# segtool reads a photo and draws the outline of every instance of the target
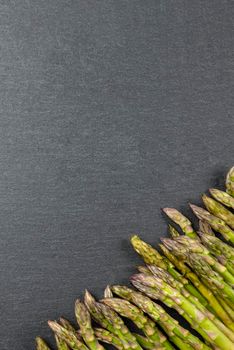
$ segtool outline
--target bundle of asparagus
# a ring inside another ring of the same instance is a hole
[[[138,267],[138,272],[129,279],[136,289],[118,285],[107,286],[104,292],[104,298],[98,302],[88,291],[85,291],[84,302],[77,300],[75,304],[75,313],[78,325],[78,329],[62,318],[58,321],[48,321],[49,327],[53,330],[58,350],[104,350],[103,344],[110,344],[115,348],[120,350],[135,349],[190,350],[194,349],[201,350],[215,349],[226,350],[234,349],[234,249],[232,245],[234,241],[234,167],[227,173],[226,186],[226,192],[216,189],[210,189],[211,197],[203,194],[202,198],[206,209],[190,204],[190,207],[199,220],[199,228],[197,232],[189,219],[175,209],[165,207],[164,211],[174,224],[178,226],[181,233],[173,226],[169,225],[170,238],[162,238],[160,246],[161,252],[142,240],[135,234],[131,239],[132,246],[143,259],[146,265]],[[51,350],[42,338],[36,337],[36,350]],[[134,333],[128,328],[124,319],[129,319],[135,326],[138,331]],[[178,320],[178,315],[184,318],[188,325],[185,329]],[[174,318],[167,312],[168,308],[174,309]]]

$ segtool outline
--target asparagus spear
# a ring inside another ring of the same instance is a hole
[[[229,316],[232,321],[233,323],[234,321],[234,312],[233,305],[231,305],[224,300],[219,296],[217,296],[217,298],[222,306]]]
[[[180,234],[173,226],[169,224],[168,227],[170,234],[173,238],[181,236],[180,235]]]
[[[143,292],[147,295],[154,299],[160,299],[163,303],[167,297],[171,300],[170,306],[174,307],[178,311],[183,310],[183,316],[189,321],[191,326],[199,332],[206,340],[223,349],[230,349],[231,340],[212,322],[205,311],[204,313],[197,307],[187,298],[184,297],[179,291],[163,281],[161,278],[148,276],[142,274],[139,274],[132,276],[131,281],[136,288]]]
[[[162,333],[158,329],[153,321],[146,316],[144,314],[139,308],[129,302],[129,301],[117,298],[108,298],[103,300],[103,304],[104,303],[109,306],[122,316],[127,318],[133,321],[139,329],[141,329],[145,335],[150,339],[152,343],[161,343],[164,350],[165,349],[173,349],[173,348]]]
[[[222,235],[226,240],[232,242],[230,243],[234,243],[234,231],[222,220],[211,214],[207,211],[204,209],[194,205],[190,204],[190,206],[194,213],[199,219],[207,221],[211,226],[213,229],[222,234]]]
[[[200,339],[195,336],[185,329],[175,320],[159,305],[155,303],[149,298],[141,293],[135,291],[127,287],[116,285],[112,287],[113,292],[119,296],[131,302],[136,305],[152,318],[156,322],[160,325],[167,334],[172,342],[181,350],[204,349],[208,349],[210,348],[202,343]]]
[[[223,191],[216,189],[212,189],[214,188],[208,190],[210,191],[210,192],[213,197],[218,201],[226,206],[231,208],[234,209],[234,198],[227,193]]]
[[[156,297],[161,299],[163,302],[165,297],[171,298],[173,305],[177,310],[176,305],[178,305],[184,312],[183,314],[186,318],[186,314],[189,316],[188,321],[190,321],[191,326],[195,328],[206,340],[214,344],[222,349],[231,349],[232,342],[209,318],[206,313],[201,312],[196,306],[187,299],[176,289],[172,287],[159,278],[148,276],[141,274],[139,274],[132,276],[131,281],[135,287],[140,288],[140,290],[148,295],[147,288],[144,288],[145,285],[153,288],[151,289],[157,288],[156,292]],[[150,293],[150,297],[154,297],[152,293]],[[196,327],[198,323],[199,327]]]
[[[234,301],[234,291],[231,286],[228,285],[219,274],[212,269],[203,259],[201,259],[200,255],[191,253],[193,254],[188,254],[188,261],[189,265],[193,267],[193,268],[197,273],[199,275],[205,280],[211,289],[219,293],[219,295],[233,303]]]
[[[152,273],[148,268],[147,266],[138,266],[137,268],[139,272],[143,272],[141,273],[152,275]]]
[[[212,254],[217,258],[220,263],[227,267],[227,268],[233,276],[234,274],[234,249],[230,246],[223,242],[218,238],[214,236],[209,236],[202,234],[204,233],[199,232],[199,235],[203,244],[204,244],[211,254]]]
[[[231,297],[232,299],[232,291],[230,288],[230,286],[225,283],[220,275],[213,271],[207,262],[202,259],[200,255],[192,254],[187,254],[187,259],[186,261],[195,271],[209,290],[211,289],[216,296],[220,295],[221,297],[225,298],[226,304]],[[222,312],[218,314],[223,321],[229,328],[233,329],[233,325],[232,320],[223,307],[223,302],[219,306]],[[168,239],[163,239],[164,243],[167,247],[180,255],[182,249],[179,247],[176,251],[175,248],[176,242]],[[224,293],[223,288],[227,291]],[[223,285],[222,283],[223,280]]]
[[[196,253],[201,255],[201,259],[203,259],[230,284],[234,284],[234,275],[232,275],[225,266],[221,264],[212,256],[210,254],[209,250],[197,240],[190,239],[190,238],[185,236],[182,236],[178,237],[173,240],[168,239],[164,239],[164,243],[165,241],[167,245],[172,247],[172,251],[178,256],[184,255],[185,257],[189,254],[192,253]]]
[[[165,260],[159,253],[159,252],[150,245],[142,240],[141,240],[139,236],[135,235],[134,234],[131,238],[131,243],[135,251],[144,259],[145,263],[153,264],[157,264],[161,267],[167,269],[167,264]]]
[[[208,224],[209,223],[203,220],[199,220],[199,228],[200,232],[202,232],[207,235],[215,236],[214,231],[213,233],[211,226]]]
[[[200,302],[205,306],[212,312],[218,316],[224,323],[225,325],[229,325],[232,322],[229,316],[225,310],[220,304],[220,302],[211,291],[200,279],[184,262],[178,259],[167,249],[165,245],[160,245],[161,248],[164,253],[167,257],[176,267],[180,272],[194,284],[199,291],[207,300],[209,304],[209,306],[204,303],[199,299]]]
[[[107,285],[104,291],[104,298],[109,298],[113,297],[113,294],[109,285]]]
[[[209,197],[204,194],[202,197],[204,203],[208,211],[212,214],[221,219],[225,222],[232,228],[234,228],[234,214],[233,214],[226,208],[221,204],[213,199]]]
[[[163,345],[159,343],[153,343],[149,341],[149,339],[139,334],[135,333],[134,334],[138,342],[144,349],[149,350],[165,350],[165,348],[161,346]]]
[[[133,246],[133,247],[138,254],[143,257],[145,263],[150,264],[154,264],[166,270],[175,278],[183,283],[184,283],[186,289],[200,300],[202,303],[207,304],[205,299],[192,284],[186,279],[175,269],[173,265],[168,259],[164,257],[155,249],[150,245],[140,239],[139,236],[135,235],[131,237],[131,242]]]
[[[84,343],[71,331],[58,324],[56,321],[48,321],[48,324],[49,326],[55,333],[56,334],[67,343],[70,348],[74,350],[88,350],[88,349]]]
[[[188,236],[192,238],[197,238],[197,235],[195,231],[192,226],[192,224],[189,219],[188,219],[182,214],[177,210],[173,208],[164,208],[163,210],[166,215],[173,221],[180,226],[183,232]]]
[[[123,350],[125,349],[123,345],[123,344],[119,338],[112,333],[105,329],[101,328],[95,328],[94,331],[96,338],[101,341],[108,344],[112,345],[119,350]]]
[[[206,285],[211,288],[213,292],[217,292],[221,293],[221,291],[224,298],[226,297],[232,301],[234,291],[233,291],[231,286],[224,281],[222,274],[218,274],[217,272],[212,269],[212,263],[208,261],[210,257],[205,255],[190,252],[186,252],[182,245],[178,244],[176,241],[168,239],[164,239],[164,244],[170,249],[177,255],[186,257],[186,261],[195,272],[206,281]],[[227,279],[227,271],[223,271],[223,275],[225,274],[225,279]],[[226,268],[223,266],[224,270]],[[217,290],[220,288],[222,290]]]
[[[112,333],[119,337],[123,343],[124,349],[132,349],[141,350],[140,346],[137,342],[135,337],[131,333],[122,320],[110,307],[101,303],[96,302],[92,295],[86,290],[84,299],[86,305],[88,309],[95,321]]]
[[[55,338],[57,347],[57,350],[69,350],[69,348],[67,344],[63,339],[59,337],[55,334]]]
[[[79,300],[77,300],[75,304],[75,313],[78,325],[79,325],[80,329],[80,333],[86,344],[91,350],[104,350],[103,346],[99,344],[99,343],[94,334],[94,332],[91,323],[91,318],[89,313],[85,305]]]
[[[36,337],[36,346],[37,350],[50,350],[50,349],[43,339],[39,337]]]
[[[74,335],[77,331],[76,330],[72,325],[67,319],[61,317],[59,320],[62,326],[66,329],[74,333]]]
[[[226,192],[233,197],[234,197],[234,165],[229,171],[226,178]]]
[[[208,236],[204,234],[199,232],[199,235],[203,244],[204,244],[211,253],[218,256],[219,255],[224,255],[229,262],[230,260],[230,262],[234,260],[234,248],[219,239],[219,238],[215,236]]]
[[[197,298],[193,297],[190,293],[185,290],[182,284],[177,281],[172,277],[164,270],[154,266],[149,266],[150,270],[153,272],[153,276],[146,276],[142,274],[135,275],[134,283],[136,281],[149,287],[156,289],[151,295],[151,297],[155,299],[160,298],[163,302],[167,301],[165,300],[168,296],[164,290],[159,288],[160,282],[162,286],[166,283],[171,287],[175,289],[184,297],[190,302],[207,317],[230,339],[234,342],[234,335],[231,330],[226,327],[222,322],[211,313],[201,304]],[[189,314],[185,314],[179,303],[177,302],[177,298],[172,297],[168,297],[172,299],[172,305],[166,305],[176,308],[176,310],[184,316],[191,325],[193,327],[206,339],[206,334],[204,334],[203,328],[201,328],[199,324],[194,323]],[[149,297],[150,295],[145,291],[141,289],[141,291],[146,293]],[[188,315],[189,318],[185,317]]]

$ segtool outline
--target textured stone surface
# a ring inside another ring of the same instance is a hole
[[[228,1],[167,1],[27,0],[8,1],[0,1],[0,39],[1,43],[0,92],[0,256],[1,281],[0,292],[1,313],[0,350],[33,350],[34,337],[39,334],[49,339],[51,334],[46,325],[47,318],[55,319],[62,315],[74,319],[73,304],[76,297],[81,297],[85,286],[99,297],[107,283],[125,282],[139,260],[130,247],[128,239],[132,232],[138,233],[151,243],[157,242],[160,236],[166,234],[166,225],[160,211],[162,206],[174,206],[188,214],[187,201],[199,203],[199,194],[211,186],[222,187],[225,172],[233,164],[234,104],[234,44],[233,3]]]

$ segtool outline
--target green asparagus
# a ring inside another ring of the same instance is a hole
[[[55,334],[65,341],[72,350],[88,350],[88,348],[73,332],[68,330],[62,326],[57,323],[56,321],[48,321],[48,323],[49,327],[53,330]]]
[[[132,348],[133,349],[140,350],[141,348],[137,342],[135,337],[131,333],[127,327],[117,313],[113,311],[110,307],[101,303],[96,302],[92,295],[87,291],[85,293],[85,303],[94,320],[109,331],[119,337],[123,343],[124,349],[128,349]]]
[[[160,245],[161,253],[135,235],[131,239],[132,246],[145,262],[147,266],[138,266],[139,273],[132,276],[130,280],[138,291],[124,286],[107,286],[104,292],[104,299],[97,302],[87,290],[83,301],[77,300],[75,304],[75,313],[79,329],[74,328],[66,319],[60,318],[59,322],[53,321],[48,321],[49,326],[54,332],[55,339],[58,350],[104,350],[103,343],[111,344],[118,350],[173,350],[174,346],[181,350],[232,350],[234,342],[234,246],[234,185],[234,167],[232,167],[226,176],[226,192],[213,188],[209,190],[211,197],[206,195],[202,196],[206,209],[191,204],[190,207],[199,220],[199,230],[196,232],[191,221],[177,210],[172,208],[162,209],[175,224],[179,226],[182,234],[169,224],[170,239],[164,237]],[[181,315],[196,332],[194,334],[180,325],[178,321],[166,312],[166,308],[171,308]],[[51,350],[42,338],[36,337],[36,350]],[[121,317],[128,319],[138,328],[139,333],[132,333]],[[103,328],[92,328],[92,320],[99,324]],[[219,234],[228,242],[224,243]]]
[[[189,317],[191,326],[195,328],[206,340],[223,349],[230,349],[232,342],[209,318],[206,314],[202,312],[192,303],[186,298],[176,289],[172,287],[161,279],[156,277],[147,276],[142,274],[139,274],[132,276],[131,281],[135,287],[139,288],[139,284],[144,286],[145,285],[150,287],[157,288],[157,298],[159,298],[163,301],[165,296],[169,298],[173,301],[173,306],[179,305],[179,306]],[[143,288],[144,293],[148,294],[146,288]],[[199,327],[195,327],[198,323]],[[149,295],[152,297],[152,294]]]
[[[172,248],[172,252],[177,256],[186,256],[191,253],[195,253],[200,254],[202,259],[203,259],[217,272],[229,283],[234,285],[234,275],[232,275],[232,270],[231,272],[223,265],[218,262],[210,253],[208,249],[197,240],[190,239],[190,238],[185,236],[181,236],[179,237],[178,237],[173,240],[168,239],[164,239],[164,243],[165,241],[168,245],[170,244]],[[173,248],[174,245],[174,250]]]
[[[169,251],[165,245],[161,245],[161,248],[166,256],[167,256],[181,273],[194,284],[199,291],[203,297],[207,299],[209,305],[206,305],[199,297],[199,301],[205,306],[212,312],[218,316],[224,323],[226,325],[231,325],[229,324],[233,322],[232,321],[227,313],[220,303],[220,302],[212,292],[200,279],[184,262],[178,259]]]
[[[39,337],[36,337],[36,349],[39,350],[50,350],[50,349],[43,339]]]
[[[227,193],[223,191],[216,189],[212,189],[214,188],[208,190],[210,191],[210,192],[213,197],[218,201],[224,205],[233,209],[234,209],[234,198]]]
[[[55,334],[55,338],[57,347],[57,350],[69,350],[69,348],[66,342],[61,338]]]
[[[190,206],[194,213],[199,219],[207,221],[211,226],[213,229],[222,234],[224,238],[232,243],[234,243],[234,232],[223,220],[218,218],[210,213],[204,209],[199,207],[192,204],[190,204]]]
[[[125,349],[121,340],[116,336],[112,333],[105,329],[101,328],[95,328],[94,331],[96,337],[99,341],[112,345],[119,350],[123,350]]]
[[[204,203],[208,211],[212,214],[221,219],[228,225],[232,228],[234,228],[234,214],[233,214],[226,208],[221,204],[213,199],[209,197],[204,194],[202,197]]]
[[[173,226],[169,224],[168,227],[170,235],[174,238],[180,236],[180,234]]]
[[[99,344],[94,334],[94,332],[91,323],[91,318],[89,313],[85,305],[79,300],[77,300],[75,304],[75,313],[78,325],[79,325],[80,329],[80,333],[86,344],[90,349],[91,350],[104,350],[103,346]]]
[[[200,232],[201,232],[207,235],[215,236],[215,235],[211,227],[208,222],[207,222],[203,220],[199,220],[199,228]]]
[[[155,323],[146,316],[144,314],[139,308],[129,302],[129,301],[118,298],[107,298],[102,301],[109,306],[122,316],[131,320],[135,323],[138,328],[142,330],[145,335],[150,339],[152,343],[161,343],[164,350],[165,349],[173,349],[167,340],[155,325]]]
[[[227,193],[233,197],[234,197],[234,165],[229,171],[226,178],[226,189]]]
[[[188,236],[192,238],[197,238],[197,235],[194,229],[193,230],[192,224],[189,219],[188,219],[182,214],[177,210],[173,208],[164,208],[163,210],[170,219],[180,226],[183,232]]]
[[[136,305],[152,318],[156,322],[159,324],[169,337],[172,342],[181,350],[202,349],[210,349],[205,345],[199,339],[184,328],[174,319],[159,305],[155,303],[149,298],[141,293],[135,291],[127,287],[116,285],[112,287],[113,292],[119,296],[131,302]]]
[[[186,279],[176,270],[174,266],[167,258],[162,256],[159,252],[150,245],[140,239],[139,236],[135,235],[131,237],[131,242],[133,246],[137,253],[143,257],[144,261],[148,264],[154,264],[166,270],[175,278],[180,281],[184,284],[186,289],[191,292],[194,296],[198,297],[200,301],[206,304],[206,300],[204,298],[192,284]]]

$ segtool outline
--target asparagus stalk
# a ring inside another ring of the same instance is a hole
[[[197,238],[197,235],[195,231],[192,226],[192,224],[189,219],[188,219],[182,214],[177,210],[173,208],[164,208],[163,210],[166,215],[173,221],[180,226],[182,230],[185,234],[186,235],[192,238]]]
[[[192,329],[193,327],[203,338],[207,340],[207,335],[199,325],[200,324],[194,323],[194,321],[190,316],[190,315],[185,312],[178,303],[175,303],[172,299],[167,296],[166,296],[160,291],[155,289],[155,288],[148,286],[145,285],[136,280],[133,280],[132,283],[136,288],[139,291],[143,293],[151,299],[154,300],[159,300],[165,305],[170,308],[172,308],[176,310],[179,314],[185,318],[190,325],[194,324],[193,325]],[[209,345],[215,345],[211,343],[211,339],[208,340],[210,340]]]
[[[50,350],[50,349],[43,339],[39,337],[36,337],[36,349],[39,350]]]
[[[220,302],[219,306],[222,312],[220,315],[220,319],[222,319],[225,325],[234,331],[232,317],[228,316],[231,314],[225,311],[224,307],[228,302],[232,302],[233,293],[232,289],[229,285],[225,283],[221,276],[214,271],[201,257],[200,255],[194,254],[188,254],[186,262],[192,267],[195,271],[207,288],[211,289],[214,294],[218,297],[218,296],[225,300],[225,304]],[[176,242],[170,240],[164,239],[164,244],[167,244],[168,248],[172,248],[175,251],[174,247]]]
[[[234,335],[231,330],[226,327],[223,323],[210,312],[200,303],[198,299],[193,296],[188,292],[184,289],[183,285],[177,281],[166,272],[162,269],[158,268],[154,266],[149,267],[153,273],[153,277],[142,274],[135,275],[134,283],[136,281],[149,287],[155,288],[157,290],[153,290],[153,294],[150,296],[155,299],[160,298],[164,303],[168,295],[162,290],[164,289],[160,290],[159,285],[165,283],[170,285],[170,287],[175,288],[178,292],[195,306],[199,310],[206,316],[230,339],[234,342]],[[172,298],[172,305],[166,305],[176,308],[176,310],[184,316],[191,325],[193,327],[206,339],[206,334],[204,334],[203,328],[201,328],[199,324],[194,323],[189,314],[185,314],[178,303],[176,299]],[[141,289],[142,293],[145,291]]]
[[[221,264],[212,256],[210,254],[209,250],[197,240],[190,239],[190,238],[185,236],[182,236],[178,237],[173,240],[168,239],[164,239],[164,242],[167,242],[168,245],[171,245],[172,249],[172,250],[177,256],[182,254],[182,255],[186,256],[191,253],[195,253],[200,254],[202,259],[203,259],[230,284],[234,284],[234,275],[230,272],[228,270],[225,266]]]
[[[225,282],[222,276],[212,269],[211,265],[208,260],[209,256],[205,256],[201,254],[199,254],[188,252],[187,253],[183,250],[183,246],[178,244],[177,242],[169,239],[164,239],[164,243],[168,248],[173,250],[176,255],[181,256],[181,254],[185,256],[187,260],[186,261],[195,272],[206,281],[206,285],[210,288],[215,292],[222,293],[223,298],[227,298],[232,302],[234,293],[231,286]]]
[[[217,296],[217,298],[222,306],[229,316],[231,319],[233,323],[234,321],[234,312],[233,305],[231,305],[224,300],[219,296]]]
[[[199,275],[205,280],[211,289],[215,291],[226,300],[229,300],[232,304],[234,301],[234,291],[231,286],[226,283],[220,275],[216,272],[202,259],[200,255],[191,253],[193,254],[188,254],[188,262],[193,268],[197,273]]]
[[[99,343],[94,334],[94,332],[91,323],[91,318],[89,313],[85,305],[79,300],[77,300],[75,304],[75,313],[77,321],[77,322],[80,328],[80,333],[86,344],[90,349],[91,350],[104,350],[103,346],[99,344]]]
[[[205,234],[211,236],[215,236],[214,231],[213,233],[211,226],[208,224],[209,223],[203,220],[199,220],[199,228],[200,232],[204,233]]]
[[[74,333],[75,335],[77,331],[76,330],[72,325],[67,319],[61,317],[59,320],[60,324],[66,329]]]
[[[104,303],[109,306],[122,316],[127,318],[133,321],[138,328],[142,330],[145,335],[153,343],[160,343],[163,349],[167,349],[169,350],[173,349],[173,348],[162,333],[159,330],[151,319],[144,315],[144,313],[137,307],[129,302],[129,301],[118,298],[108,298],[103,300],[103,304]]]
[[[209,197],[204,194],[202,197],[204,203],[208,211],[212,214],[221,219],[225,222],[232,228],[234,228],[234,214],[233,214],[226,208],[221,204],[213,199]]]
[[[206,340],[219,347],[226,350],[231,349],[232,341],[212,322],[206,314],[201,312],[196,306],[183,296],[180,292],[173,288],[169,285],[159,278],[149,276],[145,276],[142,274],[132,276],[131,281],[135,287],[140,288],[140,290],[147,294],[148,296],[153,297],[153,293],[155,288],[157,288],[156,293],[156,298],[160,298],[163,302],[166,297],[172,300],[172,304],[177,310],[176,305],[178,305],[184,312],[183,314],[185,318],[188,314],[188,321],[190,321],[191,326],[197,330],[204,338]],[[150,290],[148,295],[148,289],[144,286],[148,284],[148,286],[153,288],[149,288]],[[197,328],[197,324],[199,325]]]
[[[135,333],[134,334],[138,342],[144,349],[149,350],[165,350],[165,348],[161,346],[163,345],[159,343],[153,343],[149,341],[149,339],[139,334]]]
[[[204,209],[194,205],[190,204],[190,206],[194,213],[199,219],[207,221],[211,226],[213,229],[222,234],[222,235],[226,240],[232,242],[230,243],[234,243],[234,232],[223,220],[218,218],[210,213]]]
[[[55,334],[55,338],[57,347],[57,350],[69,350],[69,348],[67,344],[63,339],[59,337]]]
[[[48,321],[48,324],[51,329],[55,332],[55,334],[65,341],[72,350],[88,350],[88,347],[80,340],[82,339],[78,339],[78,336],[71,331],[58,324],[56,321]]]
[[[222,241],[217,237],[213,236],[206,236],[208,235],[201,233],[203,232],[199,232],[199,236],[200,236],[202,242],[212,254],[218,257],[220,256],[224,256],[228,262],[229,261],[234,267],[234,262],[233,264],[234,258],[234,248]]]
[[[142,350],[136,339],[129,330],[117,313],[113,311],[110,307],[101,303],[96,302],[92,295],[86,290],[84,299],[86,305],[94,320],[109,331],[114,334],[121,339],[122,343],[123,343],[124,349],[131,349]]]
[[[232,167],[229,171],[226,178],[226,192],[233,197],[234,197],[234,167]]]
[[[152,275],[152,273],[147,266],[138,266],[137,268],[139,272],[143,272],[141,273]]]
[[[221,264],[225,266],[232,275],[234,275],[234,249],[230,246],[220,240],[219,238],[211,236],[211,237],[199,232],[199,235],[203,244],[204,244],[211,254],[213,254]]]
[[[186,279],[175,269],[173,265],[168,259],[164,257],[155,249],[150,245],[143,241],[136,235],[135,235],[131,238],[131,242],[136,252],[144,259],[145,263],[150,264],[154,264],[166,270],[175,278],[179,281],[184,284],[186,289],[200,300],[202,303],[207,304],[206,300],[191,283]]]
[[[167,263],[165,259],[161,256],[157,250],[152,247],[152,246],[140,239],[140,237],[134,234],[131,238],[131,243],[134,249],[144,260],[146,264],[156,264],[163,268],[167,269]]]
[[[123,345],[123,344],[119,338],[112,333],[105,329],[99,328],[95,328],[94,331],[96,338],[100,341],[109,344],[113,346],[119,350],[123,350],[125,349]]]
[[[229,316],[225,310],[220,304],[220,302],[211,291],[200,279],[184,262],[178,259],[169,251],[165,245],[160,245],[161,248],[164,253],[167,257],[185,277],[191,281],[196,287],[199,291],[207,300],[209,304],[209,306],[208,306],[199,299],[200,302],[205,306],[212,312],[218,316],[224,323],[225,325],[229,325],[232,321]]]
[[[113,292],[119,296],[131,302],[136,305],[152,318],[156,322],[158,323],[167,334],[172,342],[181,350],[204,349],[211,349],[205,345],[202,341],[180,325],[177,321],[172,318],[161,306],[155,303],[149,298],[141,293],[135,291],[127,287],[123,286],[118,286],[116,285],[112,287]]]
[[[180,234],[173,226],[169,224],[168,226],[169,232],[170,234],[173,238],[181,236],[180,235]]]
[[[212,189],[214,188],[208,190],[210,191],[210,192],[213,197],[218,201],[224,205],[233,209],[234,209],[234,198],[227,193],[223,191],[216,189]]]

